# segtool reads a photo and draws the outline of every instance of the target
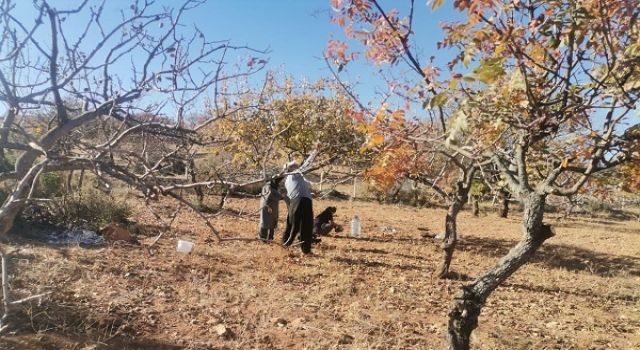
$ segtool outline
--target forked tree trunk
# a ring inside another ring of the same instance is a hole
[[[530,259],[543,242],[555,234],[550,226],[543,224],[543,218],[546,195],[534,192],[523,197],[524,208],[523,219],[523,230],[524,235],[521,241],[514,247],[490,270],[470,284],[462,286],[460,292],[455,298],[449,310],[448,331],[448,350],[464,350],[469,349],[472,331],[476,328],[481,310],[490,294],[505,280]]]
[[[458,183],[453,201],[449,206],[445,220],[445,235],[442,242],[443,256],[443,261],[438,274],[438,278],[446,278],[449,274],[449,269],[457,241],[457,216],[460,211],[468,199],[468,193],[469,189],[464,187],[461,183]]]
[[[13,191],[9,196],[5,202],[0,208],[0,236],[7,234],[12,227],[17,216],[25,206],[32,184],[38,173],[44,165],[44,163],[39,164],[34,166],[26,172],[23,178],[18,183]]]

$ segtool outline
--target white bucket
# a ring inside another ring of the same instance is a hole
[[[194,243],[189,241],[183,240],[178,240],[177,247],[176,249],[178,253],[188,254],[189,253],[192,251],[194,244]]]

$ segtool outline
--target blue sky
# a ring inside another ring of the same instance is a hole
[[[279,67],[299,79],[305,77],[311,80],[330,75],[325,63],[321,58],[329,38],[344,39],[342,29],[330,22],[330,17],[333,13],[328,0],[234,0],[210,0],[204,9],[193,20],[211,35],[223,38],[228,38],[239,44],[248,44],[259,48],[266,47],[270,48],[269,67],[273,69]],[[425,0],[416,2],[414,26],[416,37],[422,40],[416,44],[423,63],[432,55],[439,56],[438,63],[445,63],[448,57],[436,53],[436,43],[443,36],[438,23],[444,20],[450,20],[460,16],[453,9],[449,2],[436,11],[432,11]],[[342,78],[358,84],[358,92],[364,100],[370,101],[375,98],[374,91],[378,88],[383,88],[381,80],[376,78],[376,68],[361,61],[350,64],[344,73]],[[404,0],[381,0],[381,4],[387,11],[398,6],[404,14],[410,1]],[[399,67],[401,72],[405,67]]]
[[[306,78],[312,81],[321,77],[329,77],[330,73],[321,57],[328,41],[332,36],[339,40],[344,38],[340,28],[330,22],[330,17],[333,11],[330,7],[329,0],[209,0],[206,4],[191,12],[184,22],[194,24],[204,32],[207,38],[216,40],[229,39],[236,45],[246,45],[259,49],[269,49],[267,68],[286,72],[298,79]],[[436,11],[432,11],[426,0],[417,0],[415,6],[414,30],[420,42],[414,43],[423,62],[430,56],[435,55],[439,64],[446,62],[446,54],[436,52],[436,43],[443,36],[438,23],[460,16],[452,10],[450,1]],[[374,91],[383,85],[376,75],[376,68],[364,62],[354,62],[343,73],[343,79],[358,84],[357,91],[363,100],[370,101],[375,99]],[[116,8],[128,9],[131,2],[123,0],[108,0],[107,20],[117,21],[119,14]],[[24,18],[33,17],[31,1],[25,0],[17,0],[18,14]],[[381,5],[387,10],[400,6],[401,13],[405,12],[409,0],[381,0]],[[56,0],[49,0],[53,7],[68,8],[80,1]],[[156,0],[160,6],[177,6],[182,2],[169,0]],[[264,78],[264,71],[253,78],[258,80]],[[100,1],[90,0],[90,5],[97,5]],[[405,67],[399,67],[396,71],[401,74]]]

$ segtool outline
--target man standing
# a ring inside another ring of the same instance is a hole
[[[308,184],[302,174],[300,166],[295,162],[290,162],[285,166],[285,171],[290,174],[286,176],[285,185],[289,201],[287,224],[282,240],[284,245],[289,246],[292,244],[299,231],[300,235],[302,253],[307,254],[311,253],[311,247],[313,236],[313,220],[314,222],[312,203],[312,195]],[[303,164],[302,169],[308,168],[315,156],[315,151]]]

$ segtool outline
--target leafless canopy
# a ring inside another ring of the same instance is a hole
[[[266,60],[252,58],[264,53],[244,46],[232,46],[229,41],[209,41],[198,27],[184,22],[187,14],[203,4],[204,0],[187,0],[174,9],[159,6],[151,0],[137,1],[122,9],[114,9],[111,2],[96,3],[85,0],[64,8],[57,8],[45,0],[35,1],[31,4],[18,4],[10,0],[0,0],[0,99],[4,113],[0,135],[0,159],[6,167],[0,174],[0,183],[12,184],[12,193],[0,209],[0,234],[6,233],[11,227],[17,213],[32,198],[34,182],[43,171],[85,169],[95,173],[105,188],[109,189],[111,179],[121,180],[140,190],[147,196],[169,195],[181,200],[177,187],[161,186],[158,177],[168,165],[178,161],[187,165],[194,147],[203,141],[197,131],[234,111],[218,104],[217,94],[225,89],[227,101],[230,91],[224,87],[235,79],[249,75],[263,68]],[[204,105],[206,101],[213,113],[203,113],[206,117],[193,121],[189,120],[189,112]],[[247,61],[240,65],[230,65],[229,60],[239,62],[244,57]]]

